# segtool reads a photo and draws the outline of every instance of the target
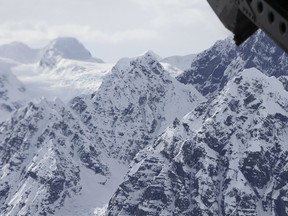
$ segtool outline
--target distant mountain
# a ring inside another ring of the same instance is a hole
[[[103,63],[102,60],[92,57],[89,51],[75,38],[57,38],[49,43],[45,48],[37,50],[38,57],[32,61],[21,62],[19,59],[12,60],[8,54],[3,61],[13,62],[13,66],[11,68],[12,73],[14,73],[18,79],[26,85],[26,88],[32,98],[39,98],[43,96],[51,99],[58,97],[67,102],[67,101],[76,96],[82,94],[88,94],[93,92],[98,89],[101,84],[103,79],[108,73],[114,65],[110,63]],[[15,50],[15,56],[29,57],[24,48]],[[7,47],[11,47],[13,45],[4,45]],[[26,47],[23,43],[21,46]],[[20,43],[12,43],[15,44],[22,44]]]
[[[42,99],[37,103],[32,103],[16,112],[9,121],[0,125],[0,215],[93,215],[94,209],[107,203],[128,169],[130,162],[138,152],[152,143],[154,139],[170,125],[175,117],[181,118],[191,109],[205,99],[191,86],[185,86],[170,76],[149,52],[142,56],[131,59],[122,59],[112,70],[110,75],[106,77],[98,91],[91,95],[78,96],[71,100],[69,104],[65,104],[58,99],[52,102]]]
[[[78,40],[71,38],[59,38],[54,40],[45,49],[33,49],[22,43],[18,42],[14,42],[10,44],[0,46],[0,64],[1,88],[0,122],[10,117],[11,113],[27,102],[34,100],[43,96],[52,99],[58,97],[66,101],[78,95],[91,93],[98,89],[103,79],[111,69],[113,64],[96,63],[101,62],[91,56],[91,55]],[[41,60],[44,61],[46,52],[53,54],[49,60],[58,59],[53,67],[44,68],[39,66]]]
[[[274,77],[268,77],[256,69],[252,68],[244,71],[233,78],[213,101],[204,102],[181,120],[175,119],[173,123],[154,143],[151,147],[147,148],[137,155],[129,172],[109,203],[107,215],[190,215],[251,215],[260,216],[271,215],[284,216],[288,214],[288,204],[287,200],[288,190],[288,150],[286,141],[288,132],[288,94],[281,82]]]
[[[11,115],[13,111],[14,111],[20,107],[24,104],[24,102],[28,97],[26,90],[23,83],[20,82],[11,71],[11,67],[15,66],[17,63],[0,58],[0,123],[4,120],[8,119]]]
[[[252,37],[239,47],[235,46],[232,38],[228,38],[222,41],[219,41],[209,49],[204,51],[196,56],[191,65],[190,69],[186,70],[183,74],[179,75],[177,79],[181,82],[187,84],[191,84],[197,88],[204,96],[215,96],[223,89],[230,79],[234,77],[240,71],[254,67],[258,69],[266,75],[279,77],[283,75],[287,75],[288,67],[288,59],[286,54],[267,36],[262,32],[258,30]]]
[[[93,58],[91,54],[77,39],[68,37],[62,37],[54,40],[46,47],[43,50],[41,56],[39,65],[43,68],[47,68],[50,69],[54,67],[61,59],[66,59],[84,61],[92,62],[103,63],[103,60],[99,59]]]
[[[7,58],[18,62],[21,63],[27,64],[28,63],[34,63],[38,61],[39,60],[40,50],[41,49],[33,49],[28,46],[25,44],[18,42],[11,42],[13,43],[2,45],[0,47],[0,57],[5,58]]]
[[[151,50],[149,50],[143,53],[138,56],[139,57],[143,56],[148,55],[155,60],[159,62],[161,62],[161,61],[163,58],[159,55],[153,51]]]

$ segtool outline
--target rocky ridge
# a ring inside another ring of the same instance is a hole
[[[288,131],[288,95],[280,81],[273,77],[268,77],[256,69],[249,69],[238,75],[232,80],[228,84],[213,101],[204,102],[181,120],[175,119],[172,125],[156,140],[152,146],[142,151],[134,160],[129,172],[109,203],[107,215],[200,215],[251,215],[260,216],[271,215],[276,216],[288,214],[287,208],[288,204],[287,200],[288,186],[287,178],[288,168],[288,149],[286,143]]]
[[[288,62],[287,54],[282,50],[267,36],[262,31],[258,31],[242,45],[238,47],[236,47],[231,37],[221,41],[216,42],[214,46],[198,54],[193,61],[190,68],[176,78],[181,82],[187,84],[191,84],[197,88],[202,94],[208,97],[212,97],[217,96],[219,92],[223,89],[230,80],[234,78],[237,74],[245,69],[256,68],[266,75],[278,77],[283,76],[287,76]]]
[[[0,124],[0,189],[1,215],[66,215],[74,213],[81,215],[93,214],[95,208],[106,203],[120,182],[128,168],[129,163],[139,151],[150,144],[171,122],[176,117],[181,118],[200,101],[204,99],[196,90],[180,83],[168,75],[156,59],[148,53],[143,56],[132,59],[123,59],[115,66],[98,91],[91,95],[75,97],[68,105],[57,99],[52,102],[42,99],[37,103],[32,103],[16,112],[9,121]]]

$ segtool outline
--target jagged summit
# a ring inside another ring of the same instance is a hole
[[[112,72],[112,77],[114,76],[123,78],[123,77],[128,75],[130,73],[134,73],[136,72],[140,74],[141,73],[159,73],[157,74],[167,73],[164,69],[159,63],[159,59],[161,59],[158,55],[151,51],[148,51],[138,56],[131,58],[123,58],[119,60],[113,68],[111,72]],[[152,71],[151,68],[155,68]]]
[[[89,60],[92,58],[91,54],[76,38],[68,37],[60,37],[58,38],[53,40],[45,49],[51,51],[49,50],[56,52],[53,54],[58,55],[62,55],[60,56],[67,59],[82,60]]]
[[[65,59],[84,61],[102,63],[104,62],[100,59],[97,59],[93,58],[91,54],[76,38],[70,37],[60,37],[51,41],[49,45],[43,49],[40,64],[41,67],[48,67],[50,68],[54,66],[59,61],[64,58]]]
[[[131,70],[137,66],[141,65],[141,67],[151,67],[151,65],[154,65],[158,67],[162,67],[159,63],[159,59],[162,59],[158,55],[151,51],[148,51],[136,57],[132,58],[123,58],[118,61],[114,67],[112,71],[113,72],[127,72]],[[159,68],[159,70],[164,71],[164,69],[162,68],[161,69]],[[149,71],[151,72],[153,70],[146,70],[146,72]]]
[[[113,68],[110,75],[106,77],[98,91],[93,94],[93,106],[85,105],[87,107],[94,107],[90,112],[96,113],[101,115],[101,121],[108,123],[105,119],[109,119],[114,115],[109,124],[115,125],[115,122],[126,122],[119,128],[113,132],[119,140],[123,140],[123,144],[119,146],[110,143],[104,145],[111,145],[111,152],[118,157],[126,158],[127,162],[131,160],[137,152],[151,142],[156,135],[160,133],[173,121],[174,117],[180,117],[185,115],[196,104],[204,99],[198,91],[193,86],[185,86],[169,75],[155,58],[149,54],[130,59],[128,58],[121,59]],[[78,101],[83,101],[83,99],[78,99],[73,101],[73,106],[77,107]],[[133,136],[133,138],[128,145],[126,138]],[[141,128],[141,132],[134,133],[135,128]],[[85,99],[85,104],[91,104],[90,100]],[[99,123],[100,119],[95,119],[95,122]],[[118,134],[124,134],[125,136],[118,136]],[[141,139],[145,137],[145,142]],[[88,120],[94,124],[92,120]]]
[[[189,69],[176,78],[181,82],[187,84],[191,84],[197,88],[203,95],[212,96],[212,97],[216,95],[224,88],[228,81],[234,77],[243,70],[255,67],[263,73],[269,76],[274,76],[278,77],[283,75],[287,75],[288,67],[288,61],[287,54],[282,50],[267,36],[261,31],[257,31],[256,33],[240,46],[236,47],[231,37],[221,41],[216,42],[211,48],[204,51],[196,56],[191,65],[190,69]]]
[[[163,60],[163,58],[151,50],[149,50],[139,55],[138,57],[149,57],[155,59],[157,61],[161,61],[162,58]]]
[[[14,42],[0,46],[0,57],[2,57],[14,60],[20,63],[35,63],[38,59],[40,50],[38,49],[33,49],[21,42]]]
[[[98,90],[91,94],[77,96],[67,104],[58,99],[53,102],[43,99],[36,103],[31,103],[16,112],[10,120],[0,125],[0,215],[42,215],[46,214],[67,215],[93,215],[93,208],[100,207],[106,204],[122,180],[129,167],[129,163],[139,151],[151,144],[154,140],[166,127],[172,123],[175,117],[181,118],[201,101],[205,99],[193,87],[182,84],[165,72],[159,63],[150,54],[132,59],[123,59],[113,68]]]
[[[145,62],[150,61],[159,62],[162,58],[157,54],[152,51],[149,50],[135,57],[129,58],[123,58],[118,61],[115,66],[119,68],[125,67],[129,67],[129,62],[136,61],[140,62],[147,61]]]

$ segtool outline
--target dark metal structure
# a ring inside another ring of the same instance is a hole
[[[225,26],[227,28],[235,34],[234,39],[237,45],[239,45],[245,41],[248,38],[259,28],[261,29],[273,39],[280,47],[288,53],[288,0],[207,0],[210,5],[216,14]]]

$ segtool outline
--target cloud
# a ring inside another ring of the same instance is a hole
[[[111,44],[117,44],[132,40],[140,41],[145,39],[149,40],[157,37],[157,32],[147,29],[133,29],[110,32],[101,31],[93,29],[91,26],[87,25],[72,24],[52,25],[48,25],[44,23],[15,22],[8,22],[4,23],[0,23],[0,44],[8,43],[14,41],[19,41],[33,45],[37,45],[60,36],[71,36],[89,42],[93,42]]]
[[[158,35],[156,31],[144,29],[134,29],[130,30],[127,30],[115,32],[109,35],[107,34],[102,35],[103,40],[108,40],[108,42],[118,43],[123,42],[129,40],[136,40],[140,41],[144,39],[149,39],[149,40],[157,37],[157,35]]]
[[[68,0],[53,0],[49,1],[29,0],[20,1],[16,0],[4,1],[0,8],[0,44],[8,43],[14,41],[21,41],[33,47],[38,47],[46,45],[48,41],[60,36],[69,36],[78,38],[96,56],[106,59],[117,59],[124,56],[134,56],[146,50],[153,50],[163,56],[188,54],[198,52],[209,47],[217,40],[226,37],[228,33],[213,12],[205,0],[107,0],[87,0],[83,1],[75,0],[70,0],[68,5]]]
[[[186,28],[194,26],[212,26],[219,22],[218,20],[208,5],[207,1],[199,0],[160,0],[162,1],[148,0],[143,1],[141,0],[129,0],[138,4],[142,7],[145,7],[147,11],[154,11],[154,19],[151,21],[155,28],[170,28],[173,26],[179,28],[179,27]]]

